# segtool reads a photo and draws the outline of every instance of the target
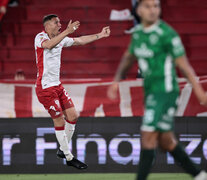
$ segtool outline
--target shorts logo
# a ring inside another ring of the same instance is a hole
[[[48,109],[56,111],[55,107],[54,106],[50,106],[50,108]]]
[[[49,109],[54,111],[55,112],[55,116],[57,116],[61,113],[60,112],[56,110],[54,106],[50,106],[50,108]]]

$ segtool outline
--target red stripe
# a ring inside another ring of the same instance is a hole
[[[66,122],[72,124],[76,124],[77,121],[75,121],[73,122],[66,119]]]
[[[66,128],[63,126],[61,127],[55,127],[56,132],[57,131],[64,130]]]
[[[144,99],[143,88],[141,87],[130,87],[131,101],[131,111],[132,109],[133,116],[143,116],[144,112],[144,107],[143,103],[144,104],[142,100]]]
[[[37,63],[38,73],[37,84],[40,85],[41,85],[41,83],[43,72],[43,55],[44,49],[42,48],[37,47],[36,51],[37,59]]]
[[[25,87],[15,86],[15,107],[16,117],[32,117],[32,88],[30,87]]]

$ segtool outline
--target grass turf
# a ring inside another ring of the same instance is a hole
[[[85,173],[81,174],[12,174],[1,174],[0,176],[0,180],[134,180],[136,176],[135,174],[129,173],[103,173],[105,174],[97,173]],[[150,175],[148,179],[149,180],[192,180],[192,179],[189,175],[181,173],[155,173]]]

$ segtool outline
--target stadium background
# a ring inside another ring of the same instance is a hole
[[[65,83],[69,86],[75,82],[77,84],[96,82],[96,86],[101,85],[100,83],[111,80],[120,61],[120,59],[130,40],[130,35],[125,34],[124,30],[128,29],[133,26],[133,21],[110,21],[109,16],[112,9],[120,10],[127,8],[131,9],[131,2],[128,0],[106,0],[102,1],[94,0],[20,0],[18,7],[8,7],[8,11],[1,23],[0,40],[0,77],[1,81],[0,86],[1,107],[0,122],[0,144],[1,148],[0,167],[1,173],[67,173],[65,172],[79,173],[74,170],[67,170],[61,165],[60,160],[54,159],[55,152],[54,147],[45,151],[44,165],[38,165],[36,162],[37,155],[36,138],[47,138],[44,140],[55,143],[55,138],[51,135],[44,137],[39,137],[37,133],[37,129],[43,127],[53,128],[51,122],[47,119],[38,118],[34,119],[32,114],[25,114],[28,106],[26,98],[15,99],[16,86],[25,89],[30,86],[33,88],[36,75],[36,68],[33,42],[35,35],[43,29],[41,21],[44,14],[54,13],[58,14],[62,20],[63,28],[67,25],[69,19],[81,21],[81,27],[73,36],[77,36],[99,32],[103,26],[110,25],[111,29],[111,37],[93,43],[82,47],[73,47],[68,49],[64,49],[62,56],[62,62],[61,77],[66,80]],[[87,117],[82,117],[76,134],[74,142],[83,135],[88,138],[92,138],[92,142],[87,145],[85,160],[94,167],[89,170],[89,172],[126,172],[131,173],[136,171],[136,167],[130,158],[128,164],[114,163],[115,159],[111,159],[108,148],[111,141],[114,137],[120,139],[127,140],[120,143],[118,147],[118,156],[131,158],[132,146],[130,142],[139,140],[139,131],[140,117],[135,118],[129,117],[112,118],[116,115],[107,115],[108,110],[103,108],[100,103],[96,107],[102,108],[100,113],[94,118],[95,114],[88,114]],[[207,2],[200,0],[162,0],[162,18],[175,28],[181,36],[191,63],[205,88],[206,85],[206,74],[207,64],[206,57],[207,53],[206,49],[207,45]],[[206,141],[207,135],[203,127],[206,127],[205,118],[196,117],[200,114],[205,115],[205,109],[200,107],[193,96],[190,91],[187,112],[194,112],[191,114],[181,114],[189,117],[179,117],[176,126],[176,135],[183,140],[183,145],[189,148],[190,153],[193,158],[206,169],[207,149]],[[106,141],[107,151],[106,165],[98,165],[99,152],[98,145],[94,143],[94,138],[102,138]],[[167,165],[166,154],[163,154],[163,162],[155,166],[154,172],[182,172],[175,166]],[[13,82],[14,74],[17,69],[22,69],[25,73],[27,80],[23,82]],[[137,67],[134,66],[126,78],[135,78],[137,73]],[[13,98],[13,106],[7,106],[6,101],[7,97]],[[139,109],[142,108],[142,104],[136,104],[135,108]],[[5,115],[4,111],[10,110],[14,112]],[[109,124],[114,123],[114,129],[110,129]],[[136,96],[132,101],[141,98]],[[107,100],[106,106],[111,107]],[[140,152],[135,148],[135,154]],[[98,128],[103,125],[106,129]],[[86,125],[89,128],[84,132]],[[76,148],[76,143],[71,146]],[[29,151],[24,150],[29,146]],[[185,97],[186,91],[182,91]],[[21,103],[15,106],[15,102]],[[124,129],[127,124],[129,128]],[[88,101],[92,100],[91,95]],[[118,132],[113,132],[115,128]],[[73,149],[75,154],[77,149]],[[32,161],[27,161],[29,157]],[[182,87],[182,78],[180,85]],[[18,106],[23,108],[17,109]],[[138,92],[136,88],[134,92]],[[101,118],[97,117],[105,116]]]

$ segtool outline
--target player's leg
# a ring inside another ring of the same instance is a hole
[[[56,136],[58,141],[60,145],[60,149],[58,149],[57,156],[62,158],[66,158],[66,162],[68,166],[72,166],[78,169],[86,169],[88,166],[75,158],[74,157],[70,151],[69,148],[68,144],[68,140],[65,131],[65,121],[63,116],[53,119],[54,123]]]
[[[159,132],[153,132],[141,131],[141,151],[139,164],[137,180],[146,180],[147,177],[149,173],[153,163],[155,156],[155,148],[156,150],[158,140]]]
[[[65,117],[65,131],[68,143],[70,143],[71,140],[75,130],[75,126],[77,121],[78,116],[76,111],[74,107],[70,107],[72,108],[69,108],[63,111],[63,113]],[[61,147],[59,148],[57,152],[57,156],[60,158],[65,158],[65,156],[61,148]]]
[[[157,131],[157,124],[158,124],[162,114],[163,101],[160,101],[160,96],[159,96],[155,94],[150,94],[145,97],[145,110],[142,123],[141,130],[141,150],[139,166],[137,179],[140,180],[145,180],[150,171],[153,161],[155,157],[155,150],[157,146],[158,140],[159,131]]]
[[[53,119],[55,130],[56,137],[59,143],[61,151],[63,152],[65,157],[68,160],[66,161],[71,161],[73,158],[73,156],[70,151],[68,146],[68,142],[65,131],[65,121],[63,115],[59,116],[61,117],[54,118],[53,116]]]
[[[44,103],[46,108],[48,111],[48,112],[52,118],[54,123],[56,137],[60,146],[61,151],[64,155],[64,157],[68,160],[66,161],[70,161],[73,159],[73,155],[71,153],[69,149],[67,137],[65,131],[65,120],[63,114],[62,107],[61,107],[59,98],[57,93],[55,93],[56,91],[56,86],[52,92],[51,97],[53,97],[55,98],[50,98],[50,100],[46,101],[46,99],[44,99],[45,103]],[[54,97],[55,95],[56,97]]]
[[[194,177],[199,176],[200,172],[201,174],[201,169],[195,164],[192,161],[184,150],[181,145],[179,145],[175,137],[173,132],[164,132],[159,135],[159,144],[161,148],[169,152],[179,164],[186,172],[190,174]],[[204,178],[203,180],[205,180]]]
[[[65,116],[65,131],[67,136],[68,142],[70,142],[72,138],[73,134],[75,130],[76,123],[78,119],[78,115],[76,111],[75,107],[70,107],[72,108],[65,109],[63,112],[63,113]]]
[[[37,96],[41,104],[43,104],[45,108],[48,112],[53,120],[54,124],[56,137],[60,145],[61,150],[63,151],[68,160],[71,160],[73,157],[69,150],[67,138],[65,132],[65,122],[62,110],[60,103],[57,87],[52,87],[45,89],[40,88],[42,87],[37,87],[36,90]]]
[[[36,88],[37,95],[40,102],[41,103],[43,104],[45,108],[48,112],[52,118],[54,123],[56,137],[60,145],[61,152],[64,157],[65,159],[66,157],[67,164],[68,166],[72,166],[79,169],[84,169],[88,166],[74,158],[69,149],[67,137],[65,131],[65,120],[63,114],[62,108],[60,102],[59,96],[60,92],[61,91],[59,87],[52,87],[43,90],[42,88]]]
[[[65,124],[65,129],[68,140],[69,143],[71,139],[75,130],[75,126],[78,118],[78,115],[75,108],[72,100],[68,94],[65,89],[62,85],[60,85],[59,89],[60,93],[59,91],[60,104],[63,110],[63,115],[64,113],[66,123]]]
[[[65,121],[65,132],[67,140],[67,144],[69,143],[73,135],[78,116],[71,98],[70,98],[68,94],[62,85],[61,84],[58,88],[58,92],[60,101],[60,105],[63,111],[62,111],[65,117],[64,119]],[[69,166],[73,166],[79,169],[86,169],[88,166],[80,161],[73,157],[74,158],[70,161],[67,160],[67,165]],[[57,156],[61,158],[65,158],[64,154],[61,148],[57,150]]]

